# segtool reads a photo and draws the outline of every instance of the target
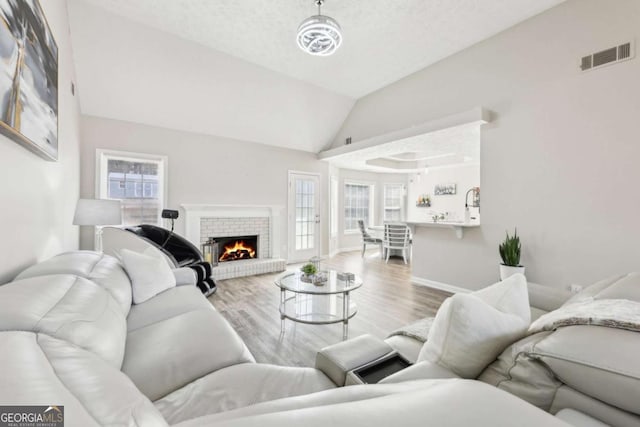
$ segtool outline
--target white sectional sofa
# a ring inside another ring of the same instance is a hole
[[[534,332],[510,345],[474,379],[506,391],[552,414],[578,411],[583,418],[576,425],[609,425],[623,427],[640,427],[640,272],[612,277],[595,283],[574,296],[558,291],[546,292],[538,286],[533,286],[528,290],[533,320],[548,312],[557,313],[566,307],[597,302],[606,302],[609,312],[608,318],[615,318],[623,311],[621,318],[628,319],[628,324],[613,325],[611,319],[603,323],[596,313],[588,313],[587,318],[549,330]],[[418,356],[424,342],[407,336],[395,335],[383,341],[371,336],[364,335],[319,351],[316,365],[338,383],[355,384],[359,380],[354,374],[354,369],[397,353],[415,364],[383,379],[381,385],[424,379],[456,379],[457,375],[443,367],[427,361],[419,361]],[[584,419],[585,415],[591,419],[587,423]]]
[[[320,370],[258,364],[237,334],[194,286],[176,286],[141,304],[132,305],[130,279],[115,258],[92,252],[74,252],[60,255],[25,270],[12,282],[0,287],[0,405],[65,405],[65,426],[262,426],[365,426],[455,426],[478,425],[507,426],[561,426],[565,423],[519,398],[479,381],[454,380],[423,380],[339,388]]]

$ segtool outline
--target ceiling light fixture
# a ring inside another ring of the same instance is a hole
[[[334,53],[340,46],[342,42],[342,38],[341,29],[337,21],[330,17],[321,14],[321,10],[324,0],[315,0],[315,3],[318,7],[318,14],[305,19],[299,26],[297,32],[297,45],[304,51],[312,55],[319,56],[328,56]]]

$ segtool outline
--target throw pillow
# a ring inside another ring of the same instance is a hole
[[[164,258],[158,257],[123,249],[120,253],[124,267],[131,281],[132,287],[132,298],[134,304],[139,304],[166,290],[176,286],[176,279],[171,269]]]
[[[479,291],[469,294],[457,294],[447,299],[440,308],[428,335],[428,339],[419,354],[418,361],[428,360],[446,368],[463,378],[474,379],[509,345],[525,335],[530,322],[530,313],[526,279],[521,273]]]

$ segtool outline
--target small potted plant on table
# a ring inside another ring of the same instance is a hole
[[[326,273],[320,272],[318,268],[314,263],[310,262],[301,267],[302,274],[300,278],[303,282],[311,283],[317,286],[321,286],[325,284],[327,280]]]
[[[500,278],[503,280],[515,274],[519,273],[524,274],[525,270],[524,266],[520,265],[521,247],[521,243],[516,229],[513,236],[510,236],[508,232],[506,232],[506,237],[502,244],[499,245],[499,251],[502,261],[500,265]]]

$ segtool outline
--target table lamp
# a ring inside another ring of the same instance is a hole
[[[92,199],[79,199],[77,205],[74,217],[73,224],[81,226],[96,226],[96,250],[102,251],[102,230],[100,226],[113,225],[122,225],[122,219],[121,200]]]

